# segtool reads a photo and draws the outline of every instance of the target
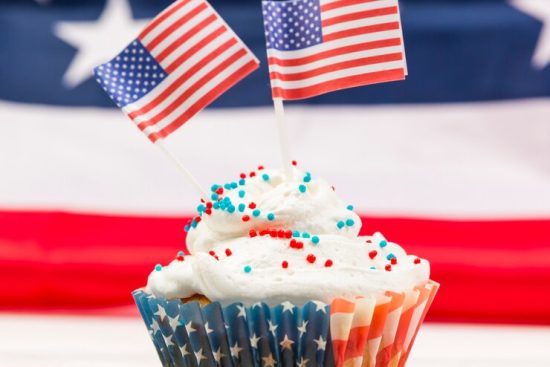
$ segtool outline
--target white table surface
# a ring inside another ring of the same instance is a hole
[[[140,319],[131,317],[117,317],[47,316],[0,314],[0,366],[13,367],[115,367],[160,367],[154,348]],[[420,333],[407,367],[539,367],[550,366],[550,327],[532,327],[444,324],[425,324]]]

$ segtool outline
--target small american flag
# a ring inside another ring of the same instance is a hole
[[[303,99],[336,90],[371,84],[404,79],[406,74],[406,65],[398,2],[398,0],[294,0],[290,1],[263,1],[263,13],[269,66],[273,97],[285,99]]]
[[[96,78],[111,98],[152,142],[165,138],[236,83],[258,67],[259,63],[256,58],[216,12],[205,0],[181,0],[175,2],[161,13],[143,30],[139,36],[111,61],[97,67],[94,71]]]

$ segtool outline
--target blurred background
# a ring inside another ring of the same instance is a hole
[[[286,103],[291,152],[301,166],[333,183],[342,199],[353,204],[363,220],[363,234],[378,231],[410,252],[431,260],[433,278],[442,284],[411,362],[415,366],[478,366],[550,366],[550,356],[544,350],[550,338],[550,18],[550,0],[402,0],[401,9],[409,74],[406,81],[350,89],[303,101]],[[129,292],[144,285],[155,263],[168,263],[185,244],[184,227],[198,204],[197,195],[171,164],[112,103],[90,75],[93,67],[113,57],[159,12],[172,2],[165,0],[0,0],[0,287],[0,340],[10,340],[0,347],[1,366],[159,365],[135,310]],[[262,66],[165,141],[204,186],[232,179],[258,165],[279,165],[276,129],[270,93],[259,0],[211,0],[217,10],[262,62]]]

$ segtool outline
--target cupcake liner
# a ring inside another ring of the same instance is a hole
[[[163,366],[190,367],[225,366],[229,367],[244,366],[271,367],[279,366],[372,367],[399,367],[405,365],[418,330],[435,296],[439,285],[431,280],[410,291],[401,293],[387,292],[381,297],[359,297],[353,300],[337,298],[330,305],[317,301],[311,301],[302,306],[296,306],[287,301],[272,307],[260,302],[249,307],[236,303],[223,307],[217,302],[202,306],[197,302],[183,303],[179,300],[170,301],[149,294],[142,290],[133,291],[133,296],[151,337]]]

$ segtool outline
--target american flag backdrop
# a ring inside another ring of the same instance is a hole
[[[300,167],[332,183],[345,202],[352,204],[363,219],[363,233],[381,232],[390,240],[431,261],[433,278],[442,285],[428,316],[428,320],[549,323],[550,239],[550,0],[516,0],[510,1],[404,0],[399,3],[408,69],[406,81],[350,88],[287,104],[290,153]],[[143,65],[160,66],[167,72],[153,80],[157,86],[169,82],[178,53],[161,55],[174,37],[153,45],[154,33],[140,34],[161,11],[178,3],[182,12],[200,7],[201,1],[137,0],[0,0],[0,280],[0,308],[13,310],[65,308],[78,309],[132,304],[130,292],[144,285],[154,264],[168,262],[185,244],[184,226],[199,203],[194,191],[137,128],[131,125],[94,79],[93,68],[106,63],[136,40],[158,61]],[[214,100],[208,107],[164,141],[204,186],[229,180],[260,165],[279,166],[262,9],[266,6],[251,0],[213,0],[188,27],[213,20],[195,35],[197,40],[221,28],[212,7],[261,61],[259,68]],[[160,115],[171,116],[154,124],[170,124],[184,112],[172,107],[180,94],[173,93],[136,121],[156,121]],[[366,39],[384,33],[401,41],[397,12],[379,17],[393,29],[365,34]],[[144,98],[155,95],[156,88],[142,96],[142,91],[123,108],[146,105]],[[395,10],[396,2],[381,0],[352,5],[353,10],[382,4]],[[228,29],[199,52],[207,52],[217,41],[236,39]],[[201,73],[184,81],[189,88],[200,81]],[[400,54],[402,44],[396,43],[391,53]],[[244,50],[238,42],[230,50]],[[368,58],[370,50],[357,53]]]
[[[337,90],[371,84],[405,79],[406,64],[400,18],[398,0],[294,0],[292,1],[263,1],[263,13],[269,68],[273,97],[287,99],[302,99]]]

